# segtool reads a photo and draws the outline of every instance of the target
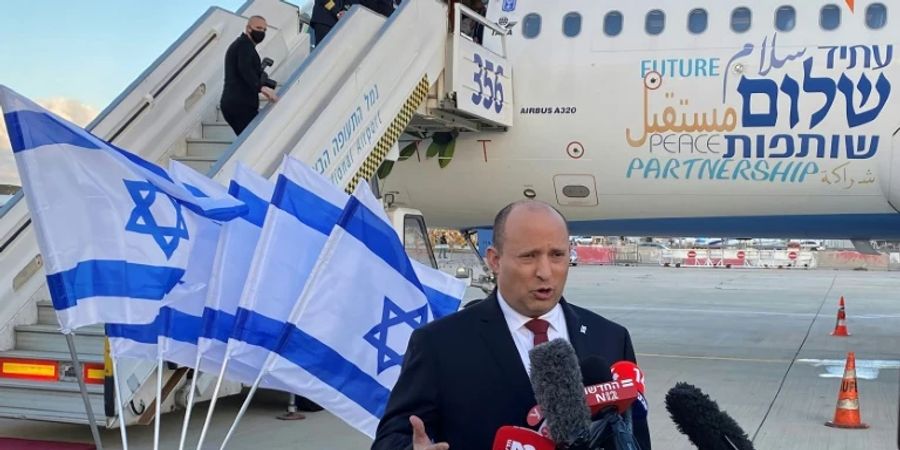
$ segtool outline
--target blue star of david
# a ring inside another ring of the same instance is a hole
[[[175,210],[176,218],[176,226],[159,226],[150,209],[156,200],[156,193],[160,191],[151,183],[144,181],[123,180],[130,195],[135,204],[125,229],[137,233],[151,235],[169,260],[178,247],[180,240],[189,238],[187,226],[181,211],[181,205],[168,195],[162,193],[171,203]]]
[[[390,348],[388,344],[388,333],[391,328],[399,325],[406,324],[413,329],[417,329],[427,322],[427,305],[408,312],[385,296],[381,322],[371,329],[363,338],[378,351],[378,374],[394,366],[402,363],[403,355]]]

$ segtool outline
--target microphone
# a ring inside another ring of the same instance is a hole
[[[554,442],[548,438],[543,436],[539,433],[527,428],[511,426],[503,426],[496,432],[492,450],[555,450],[556,446]]]
[[[699,450],[754,450],[753,444],[735,420],[726,413],[720,410],[718,404],[712,400],[698,388],[687,383],[679,382],[667,393],[665,400],[666,408],[681,433],[686,435]]]
[[[531,368],[531,382],[537,402],[549,428],[549,437],[561,448],[566,449],[587,448],[589,428],[591,424],[589,411],[585,404],[581,373],[574,348],[565,339],[556,339],[534,347],[529,353]]]
[[[643,419],[647,417],[649,408],[648,403],[644,395],[645,391],[645,384],[644,375],[636,363],[626,360],[615,362],[611,368],[613,379],[619,381],[625,384],[633,382],[637,388],[638,395],[632,411],[633,418]]]

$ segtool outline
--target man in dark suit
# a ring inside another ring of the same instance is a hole
[[[310,22],[314,32],[315,44],[317,45],[324,40],[326,36],[348,9],[355,4],[359,4],[385,16],[389,16],[393,11],[393,3],[389,0],[315,0],[311,17]]]
[[[392,392],[372,446],[372,450],[445,450],[481,450],[491,448],[495,433],[503,425],[526,426],[526,415],[536,402],[529,378],[530,368],[527,352],[539,343],[557,338],[568,339],[581,360],[590,355],[597,355],[610,362],[636,360],[629,334],[625,328],[594,313],[566,302],[562,295],[569,267],[568,229],[565,220],[559,212],[547,204],[528,200],[514,203],[501,210],[494,222],[494,244],[487,252],[488,263],[497,277],[498,289],[485,300],[416,330],[411,336],[399,378]],[[634,420],[635,435],[643,450],[651,450],[646,418]]]
[[[273,102],[277,101],[277,96],[272,89],[263,85],[263,70],[260,59],[255,47],[264,40],[267,27],[266,20],[260,16],[252,16],[248,21],[244,31],[227,49],[225,57],[225,72],[223,93],[220,102],[220,107],[226,121],[238,136],[242,132],[258,113],[259,105],[259,94],[262,93],[268,100]]]

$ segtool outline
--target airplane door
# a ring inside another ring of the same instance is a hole
[[[560,174],[553,177],[557,201],[560,206],[598,206],[598,199],[595,179],[593,175],[585,174]]]
[[[886,191],[885,194],[891,207],[900,212],[900,127],[894,133],[892,137],[891,153],[889,162],[886,166],[890,173],[880,175],[887,178],[888,182],[881,184]]]

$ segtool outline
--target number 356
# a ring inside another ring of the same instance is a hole
[[[502,77],[504,74],[504,68],[499,64],[495,67],[494,63],[482,57],[478,54],[474,54],[474,62],[477,66],[477,70],[472,77],[477,87],[477,92],[472,94],[471,98],[473,103],[477,105],[481,104],[485,109],[489,110],[493,109],[496,113],[500,113],[503,107],[505,97],[502,82]]]

